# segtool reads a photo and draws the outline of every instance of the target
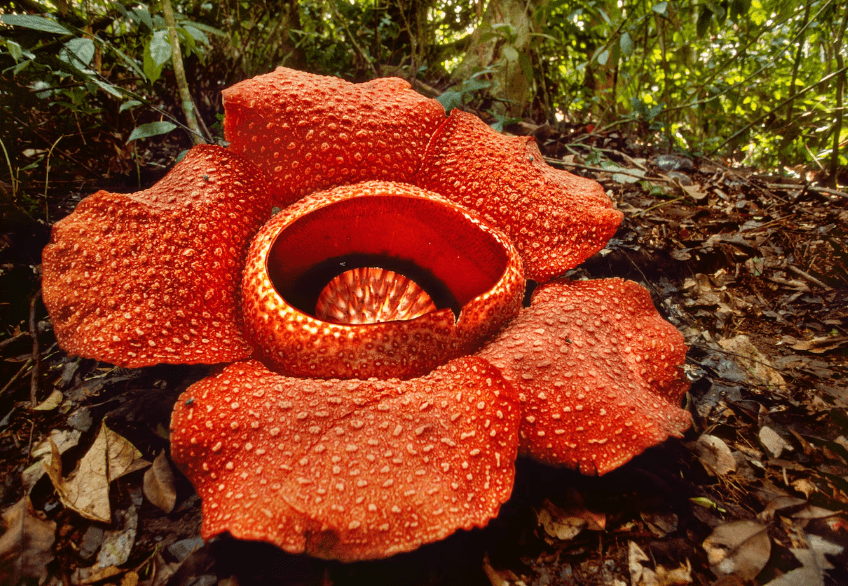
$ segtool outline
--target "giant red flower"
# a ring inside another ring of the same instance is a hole
[[[172,420],[172,454],[203,500],[203,535],[207,538],[226,531],[239,538],[269,541],[286,550],[350,561],[388,556],[444,537],[458,529],[485,525],[511,493],[516,453],[601,475],[689,425],[689,415],[677,406],[688,385],[680,370],[686,352],[681,335],[658,315],[646,290],[634,283],[616,279],[584,281],[553,280],[603,247],[622,219],[598,184],[546,166],[532,139],[502,137],[473,116],[456,110],[447,119],[439,103],[416,95],[402,79],[380,79],[362,85],[281,69],[224,91],[225,131],[230,147],[196,146],[165,178],[148,190],[126,196],[100,192],[84,200],[69,217],[57,223],[44,254],[44,297],[60,344],[67,352],[132,367],[164,363],[233,363],[190,387],[176,404]],[[540,283],[528,307],[521,309],[526,277]]]

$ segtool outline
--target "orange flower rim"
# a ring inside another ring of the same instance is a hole
[[[154,187],[134,194],[95,193],[55,226],[43,258],[43,295],[61,347],[69,353],[133,368],[157,364],[227,364],[187,389],[173,409],[171,454],[202,498],[204,539],[227,531],[237,538],[271,542],[287,551],[348,561],[386,557],[443,538],[459,529],[485,526],[511,494],[517,454],[592,474],[604,474],[670,436],[680,437],[691,419],[678,405],[689,386],[681,371],[686,349],[680,334],[656,312],[649,295],[639,284],[618,279],[587,281],[553,280],[604,247],[622,219],[599,184],[547,166],[532,138],[503,137],[472,115],[455,110],[447,118],[439,102],[419,96],[401,79],[378,79],[361,85],[281,68],[224,91],[225,133],[230,147],[196,146]],[[527,278],[540,283],[529,306],[521,308]]]

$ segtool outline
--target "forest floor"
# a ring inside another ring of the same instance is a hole
[[[540,146],[552,165],[600,180],[626,218],[607,248],[568,275],[573,278],[617,276],[635,280],[649,289],[660,312],[683,333],[689,346],[686,371],[692,383],[686,406],[695,423],[682,440],[671,439],[604,477],[587,477],[520,459],[513,495],[486,529],[458,533],[443,541],[382,561],[342,564],[286,554],[268,545],[220,537],[205,544],[200,538],[200,501],[179,471],[169,478],[167,457],[170,410],[182,390],[208,373],[208,367],[162,366],[130,370],[65,355],[58,347],[45,311],[37,295],[40,252],[49,235],[49,222],[0,234],[0,328],[0,505],[7,531],[0,538],[0,584],[16,584],[15,573],[49,585],[94,584],[198,586],[398,584],[667,586],[672,584],[802,586],[848,584],[848,231],[848,195],[768,172],[727,168],[719,161],[658,154],[618,135],[561,136],[537,132]],[[61,503],[54,482],[79,504],[106,508],[110,522],[91,521]],[[77,195],[53,210],[51,221],[70,210]],[[93,185],[66,186],[66,193],[86,195]],[[177,500],[170,514],[151,503]],[[51,458],[51,439],[62,458]],[[31,391],[39,407],[31,410]]]

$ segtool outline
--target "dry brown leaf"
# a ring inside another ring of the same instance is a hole
[[[809,549],[803,549],[790,548],[790,550],[801,563],[802,567],[791,571],[769,582],[766,586],[824,586],[824,571],[835,568],[824,556],[829,555],[837,556],[841,554],[844,548],[839,545],[830,542],[816,535],[807,535]]]
[[[36,516],[30,498],[26,496],[2,513],[2,518],[7,529],[0,539],[0,584],[17,584],[24,578],[34,578],[40,581],[46,577],[46,565],[54,558],[51,549],[55,540],[56,522],[44,520]]]
[[[729,447],[723,440],[715,436],[703,434],[694,442],[686,445],[695,453],[710,475],[724,475],[736,470],[736,462]]]
[[[745,367],[751,377],[762,384],[783,387],[787,384],[778,371],[767,358],[757,349],[746,335],[739,335],[732,338],[723,339],[719,341],[720,346],[727,351],[733,353],[740,364]]]
[[[83,585],[92,584],[120,574],[125,571],[113,566],[103,568],[96,567],[86,568],[76,568],[71,581],[75,584]]]
[[[176,495],[175,478],[172,470],[169,464],[166,452],[163,450],[154,460],[152,466],[144,473],[143,491],[148,500],[166,513],[170,513],[173,509],[176,503]]]
[[[839,348],[844,345],[848,344],[848,336],[825,336],[802,341],[796,340],[790,336],[785,336],[783,338],[793,342],[790,347],[796,350],[807,351],[812,353],[821,354]]]
[[[50,432],[48,439],[43,440],[32,449],[30,456],[35,462],[26,468],[22,474],[22,482],[25,492],[29,493],[36,483],[45,473],[45,468],[43,462],[49,464],[52,457],[52,453],[51,442],[56,445],[60,454],[77,445],[81,436],[81,432],[77,430],[61,430],[55,429]]]
[[[747,580],[753,580],[765,566],[769,559],[771,543],[767,531],[767,526],[754,521],[744,520],[737,520],[718,526],[703,543],[711,569],[716,576],[732,574]]]
[[[804,499],[788,496],[779,496],[769,502],[767,506],[758,516],[762,520],[768,522],[772,520],[777,512],[782,512],[783,515],[797,509],[807,503]]]
[[[63,504],[88,519],[105,522],[111,522],[111,511],[109,503],[109,484],[114,480],[124,475],[149,465],[147,461],[140,458],[141,454],[129,441],[107,427],[104,422],[94,443],[81,460],[76,470],[63,480],[61,462],[57,448],[53,445],[53,455],[49,464],[45,464],[45,468]]]
[[[655,570],[648,567],[644,567],[641,563],[652,561],[634,541],[629,541],[629,566],[631,581],[631,586],[680,586],[692,583],[691,566],[689,561],[676,568],[670,570],[658,564]]]
[[[585,527],[587,523],[585,519],[580,518],[567,515],[564,511],[549,501],[545,500],[543,508],[537,514],[538,522],[549,536],[564,541],[572,539],[578,535]]]
[[[38,411],[49,411],[55,409],[60,406],[63,400],[63,396],[62,392],[58,390],[54,390],[49,397],[34,407],[33,406],[33,410]]]
[[[566,509],[561,508],[546,499],[543,504],[543,508],[537,513],[538,522],[549,536],[562,540],[568,540],[573,538],[585,528],[595,531],[603,531],[607,522],[604,513],[595,513],[585,508],[582,504],[582,499],[575,491],[572,496],[573,503]]]
[[[778,434],[774,430],[764,425],[759,432],[760,443],[771,453],[774,458],[778,458],[784,450],[792,451],[793,447]]]
[[[682,183],[678,183],[679,187],[691,198],[696,201],[701,201],[707,198],[708,194],[701,186],[697,184],[687,185],[683,185]]]
[[[647,526],[650,531],[659,537],[663,537],[669,533],[673,533],[677,530],[679,520],[677,515],[672,513],[651,513],[641,512],[640,516]]]

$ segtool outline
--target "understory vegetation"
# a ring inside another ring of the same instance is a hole
[[[7,2],[0,12],[0,85],[3,199],[18,212],[49,223],[48,192],[68,179],[60,171],[72,169],[72,179],[99,184],[105,175],[144,175],[153,167],[174,163],[151,148],[164,143],[186,149],[193,143],[222,140],[220,90],[240,80],[283,65],[358,81],[389,75],[407,78],[418,91],[438,98],[447,108],[462,107],[476,110],[498,129],[525,119],[557,131],[620,132],[638,142],[670,152],[721,157],[730,164],[759,167],[776,173],[822,180],[836,187],[840,169],[845,169],[848,131],[841,122],[846,69],[842,46],[848,13],[848,4],[835,0],[801,3],[790,0],[580,0],[494,0],[471,3],[448,0],[181,1],[24,1]]]

